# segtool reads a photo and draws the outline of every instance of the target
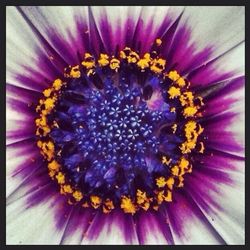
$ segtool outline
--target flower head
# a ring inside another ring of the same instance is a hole
[[[225,47],[219,45],[228,35],[217,41],[212,39],[206,44],[202,36],[209,29],[201,25],[195,28],[196,19],[210,20],[209,15],[215,10],[209,8],[208,19],[202,17],[204,9],[197,10],[198,14],[195,18],[189,9],[167,8],[158,11],[154,18],[150,15],[152,8],[141,8],[140,15],[128,13],[122,22],[121,15],[111,14],[124,9],[116,7],[62,8],[58,11],[69,19],[65,26],[45,18],[47,12],[54,15],[58,7],[17,7],[8,7],[8,36],[7,45],[11,47],[15,26],[10,20],[14,15],[24,25],[25,35],[31,34],[31,44],[40,44],[28,49],[36,54],[34,63],[17,61],[25,71],[19,72],[8,69],[9,78],[7,85],[8,103],[7,152],[18,160],[7,159],[7,217],[8,241],[16,243],[34,243],[75,244],[96,242],[101,235],[109,232],[108,226],[121,236],[114,240],[109,234],[104,236],[102,243],[148,244],[243,243],[243,229],[234,218],[242,222],[243,212],[236,204],[234,194],[239,194],[239,206],[243,201],[243,179],[235,174],[244,173],[244,142],[234,136],[233,123],[242,117],[238,109],[234,111],[234,106],[242,108],[242,98],[234,98],[234,93],[242,93],[245,74],[233,65],[226,68],[228,57],[239,58],[238,63],[243,61],[241,33]],[[27,239],[28,231],[18,230],[28,217],[38,220],[43,214],[46,219],[40,227],[47,239],[37,238],[36,231],[31,239]],[[217,19],[235,12],[242,12],[242,8],[222,8],[214,14]],[[15,206],[20,213],[20,220],[13,221],[10,217]],[[16,129],[11,128],[15,108],[19,112]],[[227,230],[233,222],[238,229],[237,234]],[[242,23],[241,18],[234,26],[238,29]],[[57,234],[54,238],[50,239],[51,229]],[[7,63],[11,64],[13,59],[10,52]],[[13,236],[15,226],[18,234]],[[69,10],[74,12],[73,18]]]

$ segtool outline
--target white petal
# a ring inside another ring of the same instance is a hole
[[[191,26],[192,30],[192,38],[190,42],[196,41],[199,48],[203,48],[210,44],[215,45],[216,50],[214,55],[219,55],[226,51],[245,39],[244,28],[244,22],[245,12],[244,7],[230,6],[202,6],[196,7],[191,6],[186,8],[183,17],[183,23],[186,23]]]
[[[181,194],[182,195],[175,193],[174,202],[170,204],[168,209],[169,223],[175,244],[178,245],[208,245],[212,244],[216,245],[220,243],[217,237],[216,233],[214,233],[212,228],[208,224],[204,222],[205,217],[197,213],[197,208],[195,211],[192,203],[185,197]]]
[[[134,244],[138,244],[138,240],[136,234],[135,227],[132,220],[132,216],[128,216],[119,211],[114,211],[109,214],[104,214],[101,212],[97,214],[91,223],[82,240],[82,244],[92,244],[97,245],[95,244],[106,245],[115,245]],[[128,239],[126,237],[129,235]]]
[[[165,245],[169,244],[162,231],[162,229],[159,225],[156,213],[152,214],[153,213],[146,213],[142,212],[142,213],[137,221],[137,230],[140,241],[140,244],[145,245]]]
[[[191,184],[187,190],[192,198],[193,198],[211,224],[221,236],[227,244],[244,244],[245,236],[245,197],[244,178],[244,174],[240,173],[235,173],[231,172],[230,176],[234,181],[234,185],[229,185],[221,183],[216,183],[217,189],[220,191],[218,192],[211,189],[207,191],[213,199],[214,203],[209,200],[197,190],[190,188],[194,185]],[[198,175],[196,175],[196,180],[193,180],[193,184],[196,181],[200,182],[207,177],[201,176],[198,180]],[[199,201],[202,200],[208,208],[207,210]],[[222,205],[222,209],[218,208],[216,204]],[[242,170],[242,163],[241,165],[241,172]]]
[[[212,64],[215,72],[217,71],[226,72],[234,70],[236,75],[244,73],[244,42],[245,38],[244,27],[244,19],[245,15],[243,7],[219,7],[205,6],[203,7],[187,7],[185,10],[179,26],[186,26],[191,27],[191,38],[187,42],[188,45],[194,44],[197,51],[201,51],[205,48],[212,47],[212,53],[201,61],[196,65],[193,65],[192,71],[200,66],[204,66],[212,61]]]
[[[6,44],[7,48],[6,59],[6,81],[17,86],[25,87],[34,90],[41,90],[41,86],[32,85],[26,86],[25,82],[19,81],[16,77],[16,75],[25,76],[32,78],[37,78],[26,70],[29,68],[35,72],[40,75],[39,79],[35,79],[39,82],[43,82],[45,78],[51,79],[49,72],[44,71],[39,68],[40,65],[38,64],[39,60],[37,53],[37,47],[46,55],[47,53],[41,45],[40,41],[37,38],[33,32],[20,14],[15,7],[7,7],[6,30]]]
[[[31,165],[32,167],[34,164],[34,167],[30,174],[33,174],[33,170],[37,170],[40,165],[39,161],[41,161],[38,150],[36,151],[35,145],[29,140],[27,141],[23,141],[12,145],[7,147],[6,152],[6,179],[7,177],[6,184],[6,195],[7,197],[15,191],[29,176],[27,174],[24,178],[24,173],[28,169],[32,169]]]
[[[57,201],[57,195],[52,197],[42,204],[32,207],[26,208],[26,199],[20,199],[16,201],[10,205],[6,208],[6,243],[15,245],[18,244],[36,245],[39,244],[59,244],[62,237],[63,230],[58,230],[55,223],[55,215],[54,213],[56,208],[63,204]]]

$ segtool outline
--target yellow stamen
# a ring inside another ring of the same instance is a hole
[[[200,142],[200,145],[201,147],[199,151],[200,153],[204,153],[205,147],[204,148],[204,143],[202,142]]]
[[[185,92],[181,95],[179,99],[181,103],[182,106],[189,105],[193,105],[193,101],[194,99],[193,93],[189,91],[190,92]]]
[[[124,51],[120,51],[120,58],[122,59],[126,59],[126,55]]]
[[[46,116],[42,115],[41,116],[41,117],[36,119],[35,122],[37,127],[38,126],[42,126],[42,127],[47,125],[47,121]]]
[[[54,179],[54,175],[55,176],[57,172],[52,170],[49,170],[49,173],[48,173],[51,178]]]
[[[169,165],[172,160],[170,157],[168,160],[166,156],[163,156],[162,158],[162,162],[161,160],[162,164],[164,164]]]
[[[116,71],[117,72],[120,67],[120,61],[118,59],[114,58],[112,58],[110,62],[110,67],[111,69]]]
[[[190,151],[195,148],[198,136],[202,133],[204,129],[198,123],[198,132],[197,129],[197,123],[194,121],[188,121],[185,126],[185,130],[184,128],[186,139],[187,137],[187,141],[184,142],[180,147],[181,150],[183,154],[192,152]]]
[[[165,196],[164,200],[168,202],[171,202],[172,200],[172,191],[171,190],[167,190],[167,196]]]
[[[160,204],[164,201],[165,197],[164,192],[164,190],[157,192],[156,195],[157,203]]]
[[[184,177],[182,176],[177,177],[179,178],[179,185],[178,183],[177,187],[183,187],[184,185]]]
[[[38,141],[37,145],[42,149],[41,153],[43,154],[45,158],[47,158],[48,161],[51,161],[54,155],[54,145],[52,141],[44,142],[43,141],[41,145],[40,141]]]
[[[83,62],[82,60],[82,64],[86,69],[90,69],[94,67],[95,67],[95,61],[92,55],[88,53],[85,53],[84,60]]]
[[[50,88],[46,89],[43,91],[43,93],[45,97],[49,97],[51,95],[52,91],[52,89]]]
[[[136,52],[132,51],[128,54],[130,55],[127,57],[128,63],[136,63],[140,58],[138,54]]]
[[[159,59],[154,59],[150,68],[154,73],[158,73],[158,74],[162,72],[165,68],[166,62],[167,61],[161,58],[157,58]]]
[[[63,173],[61,172],[59,172],[56,176],[56,177],[58,184],[64,184],[65,182],[65,177]]]
[[[174,71],[170,71],[167,75],[172,81],[177,81],[180,77],[180,76],[175,69]]]
[[[109,57],[107,54],[102,54],[101,52],[100,57],[100,59],[98,61],[99,65],[105,67],[103,66],[107,66],[109,63],[109,59],[108,61]]]
[[[174,176],[178,176],[179,171],[179,167],[176,165],[175,166],[171,168],[171,171]]]
[[[160,46],[162,44],[162,40],[159,38],[157,38],[156,41],[155,41],[157,46]]]
[[[151,58],[149,53],[144,54],[144,57],[137,62],[137,65],[140,69],[141,67],[141,70],[142,72],[146,70],[144,69],[147,68],[150,66]]]
[[[174,182],[174,178],[173,177],[169,177],[166,182],[167,187],[171,190],[173,189]]]
[[[196,106],[191,106],[184,108],[183,113],[184,117],[193,117],[197,112],[198,111]]]
[[[168,98],[172,99],[176,97],[180,96],[181,92],[180,94],[180,88],[178,88],[173,86],[169,88],[168,93],[170,97]]]
[[[70,73],[70,77],[75,78],[80,78],[81,74],[80,70],[79,69],[79,65],[75,65],[77,66],[72,67]]]
[[[109,199],[106,199],[105,203],[104,201],[103,211],[104,213],[108,213],[111,212],[112,209],[114,209],[113,201]]]
[[[138,189],[136,195],[137,195],[137,199],[136,201],[139,206],[146,211],[147,211],[150,206],[150,201],[152,201],[152,198],[148,198],[146,194],[146,192],[142,192],[142,191]]]
[[[57,171],[58,172],[60,168],[60,164],[55,160],[54,160],[48,164],[49,171],[50,170]]]
[[[46,109],[48,113],[54,108],[56,99],[54,98],[48,98],[44,101],[45,109]]]
[[[53,87],[56,91],[60,90],[63,84],[63,83],[61,79],[56,79],[53,83],[52,87],[53,85]]]
[[[179,86],[180,87],[184,87],[185,85],[185,81],[181,76],[176,82]]]
[[[73,191],[70,185],[62,185],[61,187],[63,191],[63,192],[68,193],[72,193]]]
[[[144,203],[145,201],[146,199],[147,201],[146,192],[142,192],[142,191],[138,189],[136,194],[137,196],[137,203],[140,204]]]
[[[77,191],[74,191],[72,195],[75,199],[76,201],[80,201],[83,197],[83,193],[82,195],[81,191],[75,190]]]
[[[98,208],[101,204],[102,200],[99,196],[93,195],[90,196],[91,204],[94,208]]]
[[[186,174],[185,173],[187,170],[189,165],[189,161],[184,158],[181,158],[179,165],[179,167],[181,171],[180,170],[180,175]]]
[[[160,188],[165,186],[166,184],[166,179],[165,178],[161,176],[162,177],[156,178],[156,185]]]
[[[122,195],[121,202],[121,207],[125,213],[129,213],[134,214],[136,212],[136,208],[132,201],[129,197],[123,196]]]

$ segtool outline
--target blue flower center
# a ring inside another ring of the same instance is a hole
[[[150,182],[154,182],[152,171],[146,162],[147,157],[159,154],[160,141],[159,136],[161,126],[174,118],[168,108],[163,111],[149,109],[147,104],[143,97],[140,87],[129,87],[125,81],[121,81],[118,87],[111,80],[107,78],[102,89],[82,90],[83,96],[79,103],[73,103],[76,98],[72,91],[76,88],[73,81],[68,87],[61,99],[58,105],[58,110],[54,113],[53,118],[66,126],[68,120],[69,124],[68,129],[54,128],[51,133],[52,137],[59,149],[63,149],[59,161],[64,167],[66,171],[71,177],[71,181],[76,185],[82,189],[98,192],[101,187],[103,193],[114,192],[111,190],[116,190],[116,195],[118,200],[121,194],[127,194],[131,195],[131,191],[136,190],[130,186],[135,183],[140,179],[143,186],[150,186]],[[67,112],[63,112],[59,111],[63,107],[67,104],[67,98],[70,93],[71,97],[71,103]]]
[[[86,158],[87,156],[92,162],[92,166],[85,177],[85,181],[95,188],[103,185],[103,182],[115,184],[115,176],[119,168],[125,172],[134,171],[138,169],[146,168],[145,158],[145,154],[157,153],[159,142],[155,134],[159,123],[165,119],[161,111],[150,111],[144,101],[140,101],[140,93],[138,89],[126,90],[124,94],[115,87],[109,86],[103,92],[96,90],[91,92],[89,97],[90,104],[85,113],[76,113],[74,119],[76,126],[75,132],[80,153]],[[81,125],[83,120],[85,120],[84,126]]]

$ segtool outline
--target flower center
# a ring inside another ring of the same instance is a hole
[[[85,207],[102,208],[103,213],[108,213],[117,206],[123,209],[125,213],[135,213],[139,208],[147,210],[151,207],[156,210],[163,201],[168,202],[172,201],[172,193],[173,187],[183,187],[184,174],[192,172],[190,152],[204,152],[204,143],[199,139],[203,129],[194,119],[200,116],[199,110],[203,104],[201,97],[197,96],[188,90],[189,86],[186,81],[176,71],[164,72],[166,60],[159,57],[155,51],[146,54],[140,59],[139,54],[129,48],[120,51],[120,60],[102,53],[97,61],[91,54],[86,53],[83,62],[79,65],[65,69],[65,80],[58,79],[54,81],[52,87],[43,91],[44,95],[36,109],[40,116],[36,121],[38,139],[37,144],[48,165],[50,177],[58,182],[61,193],[68,196],[70,204],[79,204]],[[160,46],[159,40],[155,45]]]

